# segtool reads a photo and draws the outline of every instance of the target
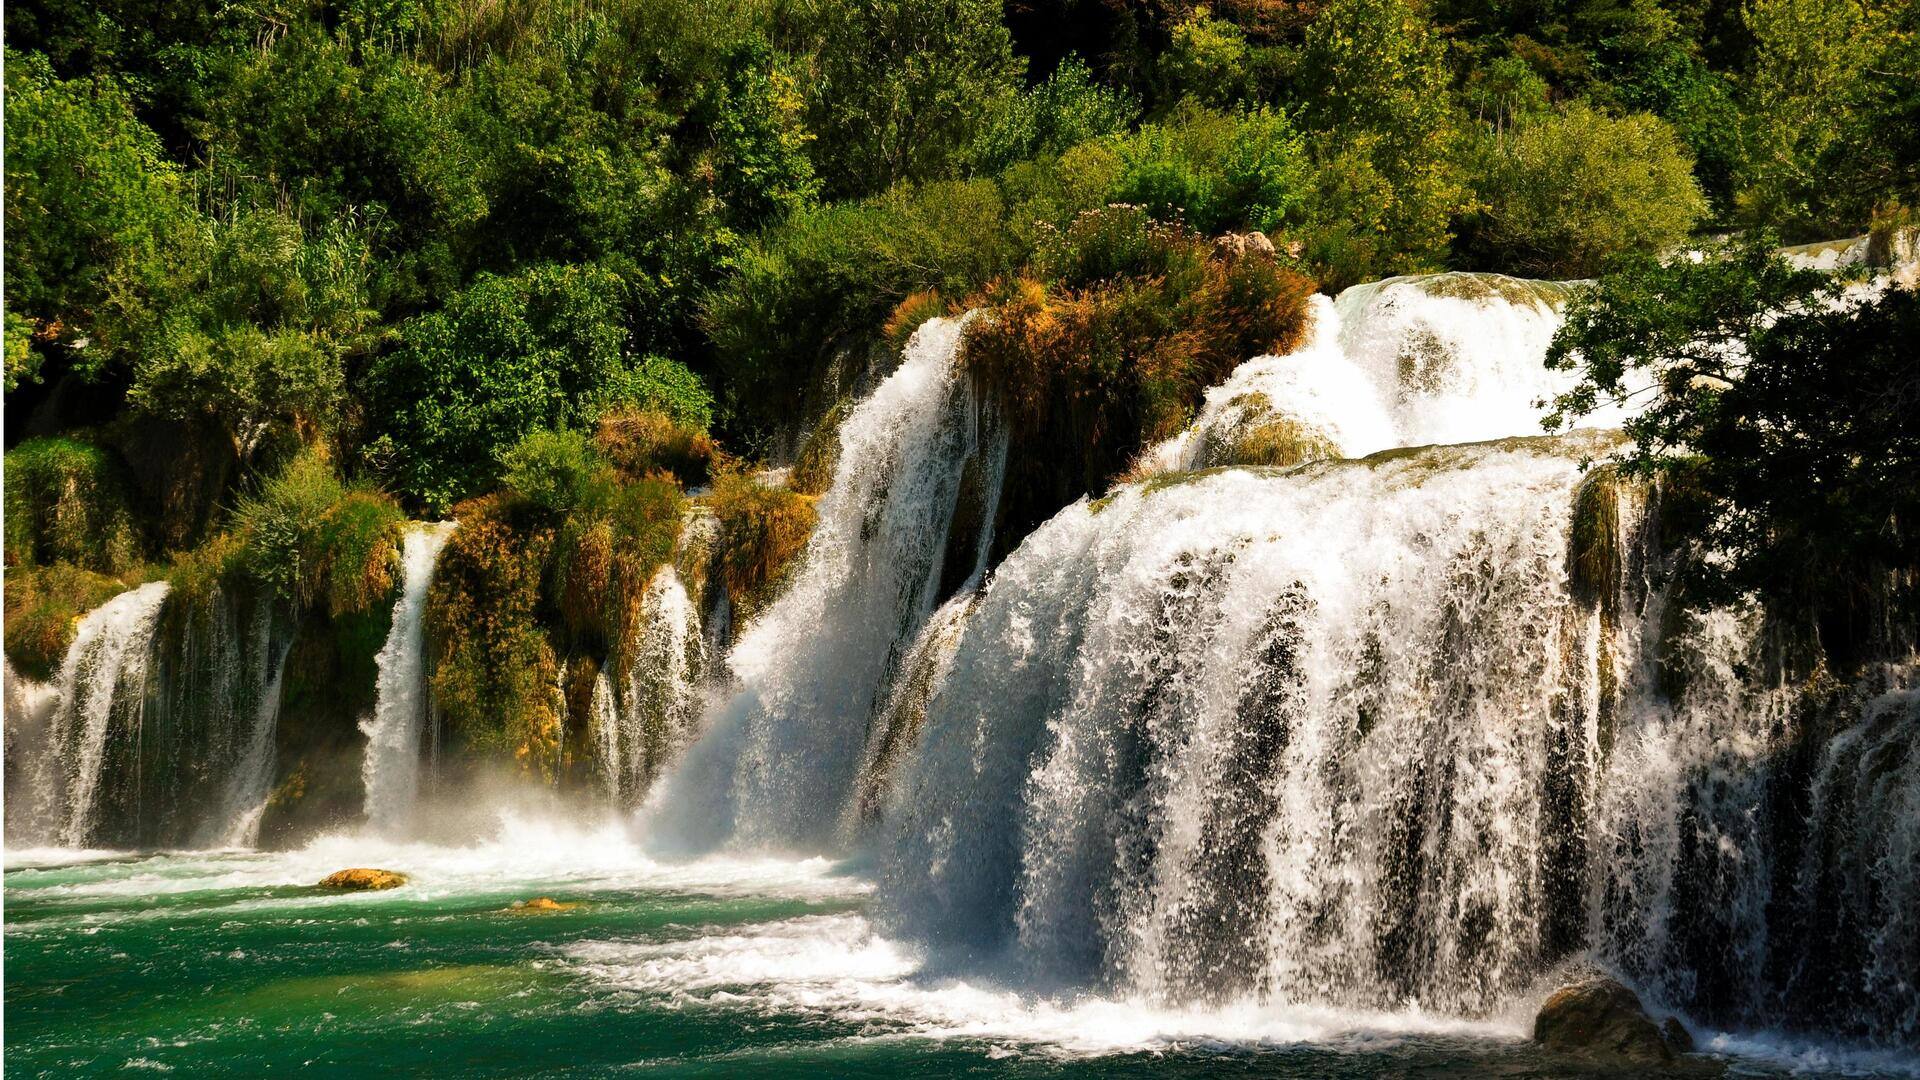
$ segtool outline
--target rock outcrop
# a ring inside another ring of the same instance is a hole
[[[318,883],[318,887],[346,891],[374,891],[396,888],[405,884],[408,880],[406,875],[390,870],[371,868],[347,868],[329,875]]]
[[[539,897],[523,901],[517,901],[502,911],[506,914],[536,914],[555,913],[570,910],[578,906],[578,903],[567,903],[559,902],[547,897]]]
[[[1692,1051],[1691,1039],[1678,1022],[1670,1017],[1665,1028],[1649,1017],[1636,994],[1621,982],[1605,976],[1597,976],[1559,989],[1546,1000],[1535,1020],[1534,1040],[1547,1048],[1600,1062],[1649,1065],[1673,1063],[1680,1054]]]

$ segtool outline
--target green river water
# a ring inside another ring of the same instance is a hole
[[[652,862],[622,832],[508,823],[500,837],[475,846],[427,846],[336,836],[294,853],[156,853],[9,851],[5,871],[5,1063],[7,1076],[258,1076],[291,1073],[320,1076],[774,1077],[973,1076],[1551,1077],[1597,1075],[1542,1056],[1524,1041],[1524,1014],[1479,1023],[1254,1006],[1174,1013],[1123,1000],[1034,994],[930,972],[907,950],[874,935],[862,914],[870,887],[859,874],[825,860]],[[1908,1063],[1709,1033],[1709,1050],[1736,1075],[1902,1072]],[[328,894],[311,885],[329,871],[350,865],[384,865],[413,875],[408,886],[383,893]],[[555,913],[517,914],[510,905],[540,895],[574,906]]]

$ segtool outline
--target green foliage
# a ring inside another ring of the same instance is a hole
[[[239,561],[251,578],[302,610],[319,604],[334,619],[365,614],[386,605],[390,601],[404,515],[392,498],[375,491],[342,483],[324,454],[309,449],[296,455],[282,471],[242,498],[232,513],[240,546]]]
[[[1607,258],[1624,251],[1660,253],[1683,243],[1706,208],[1685,151],[1669,127],[1648,113],[1614,118],[1577,104],[1519,121],[1508,134],[1490,137],[1477,177],[1478,199],[1485,209],[1471,224],[1466,246],[1481,254],[1475,263],[1522,276],[1565,278],[1592,277]]]
[[[1695,560],[1695,585],[1711,598],[1748,590],[1803,605],[1817,616],[1829,649],[1841,652],[1874,628],[1888,576],[1917,570],[1911,533],[1920,511],[1920,412],[1912,408],[1920,382],[1906,345],[1920,329],[1920,300],[1911,289],[1893,288],[1869,298],[1842,298],[1842,282],[1788,266],[1763,236],[1703,262],[1661,264],[1645,257],[1623,261],[1576,301],[1548,356],[1551,364],[1580,371],[1582,384],[1556,401],[1555,422],[1628,395],[1637,380],[1649,381],[1653,396],[1625,428],[1635,443],[1619,460],[1627,477],[1684,473],[1704,518],[1690,542],[1717,556]]]
[[[818,135],[814,161],[830,195],[855,196],[877,193],[896,183],[949,177],[982,132],[1017,89],[1022,66],[1012,53],[997,0],[826,0],[813,11],[810,44],[815,51],[814,71],[808,85],[810,126]]]
[[[1161,97],[1170,102],[1189,97],[1212,106],[1227,106],[1244,98],[1249,88],[1249,47],[1244,34],[1232,23],[1215,17],[1205,4],[1195,7],[1172,27],[1170,44],[1160,59]]]
[[[502,485],[504,489],[551,513],[564,515],[576,508],[588,497],[597,471],[604,466],[586,435],[573,430],[551,431],[541,430],[529,434],[502,455]]]
[[[1082,143],[1125,132],[1140,110],[1138,100],[1123,90],[1110,89],[1096,82],[1090,69],[1079,58],[1069,56],[1042,82],[1010,98],[979,137],[971,154],[978,169],[994,174],[1030,158],[1062,153]]]
[[[1752,121],[1753,150],[1747,161],[1748,174],[1740,199],[1744,216],[1795,234],[1836,233],[1858,226],[1869,207],[1835,205],[1827,167],[1833,163],[1828,152],[1843,130],[1831,121],[1856,92],[1860,80],[1879,77],[1867,73],[1876,38],[1869,33],[1869,15],[1858,0],[1755,0],[1744,7],[1746,25],[1754,40],[1754,68],[1747,92]]]
[[[417,318],[403,328],[400,347],[376,360],[369,370],[366,388],[382,440],[374,447],[397,488],[437,511],[489,485],[497,475],[499,455],[532,431],[589,424],[604,409],[627,401],[667,409],[694,420],[708,411],[695,379],[669,362],[653,359],[629,369],[623,354],[624,335],[619,314],[623,281],[610,271],[593,265],[544,265],[510,278],[484,274],[449,302],[447,309]]]
[[[16,320],[25,320],[49,341],[78,344],[89,335],[97,315],[167,252],[168,237],[184,210],[180,169],[165,158],[157,136],[134,116],[132,101],[118,79],[108,74],[65,80],[55,77],[44,57],[9,50],[6,57],[7,141],[6,239],[8,330],[7,392],[36,377],[42,364],[30,342],[23,343]],[[98,366],[103,349],[74,349],[76,365],[86,368]]]
[[[1108,194],[1108,200],[1143,205],[1162,218],[1180,217],[1199,230],[1210,233],[1234,226],[1267,230],[1280,228],[1301,206],[1308,189],[1310,167],[1303,140],[1282,112],[1262,108],[1233,116],[1186,105],[1165,123],[1149,124],[1120,144],[1122,171]]]
[[[1462,119],[1451,95],[1442,39],[1409,0],[1332,0],[1309,26],[1299,62],[1304,124],[1318,138],[1321,161],[1333,163],[1334,175],[1356,179],[1375,205],[1370,239],[1383,271],[1400,272],[1438,265],[1449,241],[1449,220],[1468,201],[1458,159]],[[1346,183],[1326,184],[1309,215],[1321,222],[1341,220]]]
[[[29,439],[5,454],[5,561],[9,567],[66,563],[104,574],[119,575],[133,567],[140,560],[143,544],[128,502],[122,467],[109,451],[92,443],[69,438]]]
[[[1004,203],[992,182],[977,180],[898,187],[881,198],[804,211],[761,237],[736,260],[732,277],[706,300],[703,322],[715,346],[721,377],[736,395],[728,404],[735,424],[748,430],[770,426],[784,416],[831,349],[854,336],[874,331],[898,303],[913,293],[935,288],[949,295],[966,295],[1013,266],[1019,256],[1004,224]]]

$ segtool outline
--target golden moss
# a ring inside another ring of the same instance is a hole
[[[594,445],[600,455],[628,478],[636,480],[663,470],[675,476],[685,485],[698,486],[707,483],[714,468],[724,457],[714,440],[706,433],[675,422],[665,413],[653,410],[627,410],[603,416],[595,430]]]
[[[432,690],[458,749],[470,754],[511,758],[525,771],[550,782],[558,768],[561,727],[556,689],[559,667],[554,651],[539,621],[543,572],[556,541],[552,526],[515,518],[511,504],[496,496],[466,502],[454,509],[459,525],[441,553],[429,595],[427,617]]]
[[[850,400],[842,399],[824,414],[811,431],[796,455],[789,483],[792,490],[811,495],[823,494],[830,487],[840,451],[839,428],[851,406]]]
[[[929,320],[955,313],[953,307],[942,297],[936,288],[910,294],[896,306],[883,326],[883,336],[895,352],[903,349],[916,331]]]
[[[720,572],[737,617],[744,620],[757,613],[774,594],[798,554],[803,551],[817,521],[813,497],[787,489],[765,486],[746,474],[736,472],[721,475],[706,503],[719,521]]]
[[[1341,457],[1340,448],[1322,429],[1287,417],[1269,415],[1262,419],[1251,419],[1221,432],[1209,433],[1203,453],[1204,463],[1209,466],[1261,466],[1284,467],[1307,461]]]
[[[1082,217],[1049,262],[1058,272],[1047,281],[1027,276],[997,285],[982,298],[988,312],[970,323],[962,342],[961,363],[978,391],[1000,406],[1012,437],[995,543],[1004,551],[1056,510],[1086,493],[1102,491],[1125,473],[1142,448],[1176,433],[1189,421],[1205,390],[1251,356],[1294,350],[1306,329],[1311,281],[1261,254],[1221,257],[1207,240],[1176,227],[1125,218],[1117,212]]]
[[[1616,603],[1621,580],[1620,517],[1621,479],[1615,466],[1601,466],[1594,469],[1581,483],[1576,492],[1569,538],[1568,570],[1570,585],[1576,597],[1588,603],[1597,601],[1610,611]]]
[[[52,678],[63,661],[81,617],[134,584],[133,580],[113,577],[64,563],[41,567],[15,567],[5,574],[5,649],[8,660],[22,674],[42,681]]]
[[[405,516],[390,497],[373,491],[350,490],[328,510],[318,532],[316,558],[326,581],[325,595],[329,612],[335,616],[363,614],[390,603],[396,583],[395,573]]]

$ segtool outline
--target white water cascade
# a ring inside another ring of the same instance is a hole
[[[839,430],[840,450],[834,481],[818,506],[818,524],[786,591],[740,635],[727,660],[740,688],[707,721],[707,730],[650,800],[651,834],[661,844],[703,850],[728,842],[757,847],[817,847],[832,843],[854,789],[869,728],[900,663],[937,604],[957,507],[972,498],[981,521],[992,521],[1007,442],[956,370],[955,358],[965,317],[931,319],[910,340],[899,368],[851,411]],[[991,544],[991,530],[982,528],[966,556],[977,572]]]
[[[876,914],[886,932],[1028,985],[1081,985],[1168,1005],[1249,1001],[1488,1017],[1515,1006],[1570,960],[1625,974],[1656,1004],[1725,1025],[1794,1025],[1903,1045],[1920,1037],[1912,987],[1920,970],[1919,863],[1920,662],[1895,657],[1853,686],[1813,696],[1760,611],[1682,611],[1672,602],[1651,493],[1582,470],[1619,444],[1603,430],[1540,437],[1533,402],[1557,389],[1540,362],[1555,322],[1546,287],[1514,282],[1462,299],[1462,281],[1391,281],[1318,302],[1316,336],[1293,357],[1255,359],[1212,395],[1196,427],[1159,452],[1162,476],[1057,514],[1002,564],[961,625],[886,794]],[[1208,470],[1202,447],[1258,391],[1260,411],[1311,425],[1339,452],[1297,467]],[[1396,449],[1459,438],[1496,441]]]
[[[81,618],[50,694],[9,672],[8,724],[32,727],[10,740],[9,750],[25,756],[17,772],[12,771],[8,799],[8,830],[10,842],[83,847],[95,840],[110,761],[110,736],[116,728],[137,731],[149,691],[147,673],[156,627],[170,587],[161,580],[122,593]]]
[[[673,566],[667,565],[657,572],[643,593],[641,627],[631,648],[628,674],[617,684],[603,671],[597,675],[591,698],[588,726],[605,793],[616,806],[632,807],[644,796],[659,773],[690,744],[697,731],[702,707],[708,653],[698,609]]]
[[[362,767],[366,818],[374,829],[389,833],[405,828],[412,813],[419,784],[421,738],[428,719],[429,697],[426,666],[424,620],[427,596],[438,555],[454,531],[454,523],[446,522],[412,528],[403,539],[401,554],[401,588],[386,641],[376,658],[377,675],[374,713],[359,725],[368,740]]]

